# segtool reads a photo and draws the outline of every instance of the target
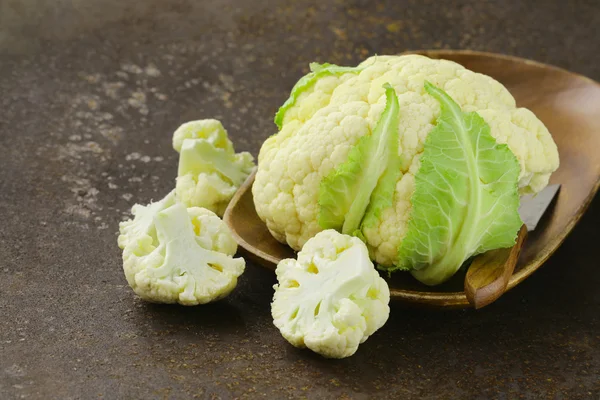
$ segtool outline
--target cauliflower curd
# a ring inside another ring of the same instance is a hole
[[[423,88],[426,81],[446,92],[465,113],[477,112],[489,126],[491,136],[500,144],[506,144],[515,156],[520,167],[518,178],[519,193],[537,193],[547,185],[550,175],[559,165],[557,148],[544,124],[529,110],[516,107],[515,100],[505,87],[491,77],[473,72],[454,62],[432,59],[418,55],[373,56],[354,68],[340,67],[332,68],[329,64],[314,67],[313,73],[296,84],[298,89],[282,108],[276,119],[280,126],[280,132],[266,140],[260,151],[256,179],[252,189],[257,212],[275,238],[297,250],[323,229],[319,222],[319,190],[322,180],[347,160],[350,151],[363,136],[372,134],[386,107],[386,89],[382,86],[387,83],[394,89],[399,106],[398,147],[401,174],[395,186],[391,207],[383,209],[376,222],[362,231],[362,238],[366,241],[372,259],[383,266],[391,266],[397,263],[398,249],[408,230],[412,194],[415,190],[415,176],[419,169],[426,138],[435,125],[441,111],[440,103]]]

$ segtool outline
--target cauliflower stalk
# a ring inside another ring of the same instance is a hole
[[[174,132],[173,139],[173,148],[180,153],[176,191],[177,200],[189,207],[204,207],[222,216],[232,197],[254,168],[253,156],[247,152],[236,153],[226,131],[218,120],[207,119],[185,123]]]
[[[333,228],[359,236],[366,242],[372,259],[386,269],[411,269],[416,277],[427,284],[436,284],[449,279],[468,255],[513,244],[518,220],[518,194],[535,193],[543,189],[559,164],[557,148],[545,126],[529,110],[516,107],[515,101],[505,87],[490,77],[470,71],[453,62],[416,55],[372,57],[353,69],[326,67],[327,73],[311,72],[301,85],[297,85],[277,117],[281,131],[264,142],[259,155],[259,165],[253,189],[256,210],[275,238],[297,250],[323,229]]]
[[[306,347],[328,358],[343,358],[353,355],[363,342],[386,322],[389,316],[389,303],[390,295],[388,285],[379,275],[370,259],[365,244],[357,238],[341,234],[334,230],[325,230],[309,240],[298,254],[298,259],[288,259],[280,261],[276,270],[278,284],[274,285],[275,292],[272,304],[272,314],[275,324],[285,339],[297,347]]]
[[[209,210],[197,207],[186,208],[184,204],[175,201],[175,193],[173,191],[162,200],[147,206],[135,205],[132,210],[135,219],[122,222],[120,226],[119,246],[123,249],[123,267],[127,281],[137,295],[147,301],[163,303],[178,303],[184,305],[193,305],[202,304],[217,300],[229,294],[237,284],[237,278],[244,272],[245,264],[243,258],[232,258],[237,249],[237,245],[227,227],[219,217]]]
[[[118,246],[123,250],[128,247],[147,250],[152,249],[153,239],[156,235],[154,225],[154,217],[158,212],[167,208],[175,204],[176,200],[175,191],[171,191],[169,194],[159,201],[150,204],[146,206],[139,204],[133,206],[131,211],[134,216],[134,220],[130,219],[119,224],[120,234],[118,237]],[[128,281],[130,279],[126,274]]]

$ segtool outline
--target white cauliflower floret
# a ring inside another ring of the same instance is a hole
[[[377,56],[365,60],[357,71],[323,77],[298,97],[284,115],[280,132],[265,141],[258,156],[259,166],[252,190],[256,211],[276,239],[298,250],[312,237],[322,230],[318,222],[319,206],[318,202],[320,185],[324,177],[347,160],[349,151],[361,137],[371,134],[385,107],[384,83],[389,83],[397,94],[399,105],[399,153],[402,160],[402,176],[397,183],[392,207],[383,210],[377,224],[362,230],[372,258],[381,265],[391,267],[396,259],[399,246],[407,231],[415,176],[426,138],[440,114],[440,104],[425,92],[424,82],[428,81],[444,91],[456,101],[464,112],[477,112],[490,126],[492,136],[500,143],[506,143],[520,162],[519,190],[521,194],[538,192],[546,186],[551,173],[557,169],[559,164],[557,148],[544,124],[529,110],[516,107],[515,100],[505,87],[491,77],[473,72],[456,63],[445,60],[436,60],[417,55]]]
[[[368,251],[364,243],[357,238],[341,234],[333,230],[325,230],[309,240],[298,254],[298,259],[288,259],[280,261],[276,271],[278,282],[274,287],[275,292],[272,304],[272,314],[275,324],[285,339],[297,347],[306,347],[326,357],[333,358],[347,357],[355,353],[359,345],[385,324],[389,315],[389,305],[390,295],[388,285],[379,275],[369,258]]]
[[[182,125],[173,133],[173,148],[180,153],[176,192],[177,199],[188,207],[204,207],[222,216],[231,199],[239,187],[253,170],[254,162],[252,155],[247,152],[235,153],[233,145],[229,139],[220,121],[213,119],[206,119],[186,123]]]
[[[193,207],[188,209],[181,203],[174,203],[174,195],[172,191],[164,200],[147,206],[136,205],[133,209],[134,219],[120,223],[119,245],[123,250],[123,267],[127,281],[137,295],[147,301],[163,303],[179,303],[183,305],[194,305],[207,303],[225,297],[236,287],[238,277],[244,272],[245,263],[242,258],[232,258],[238,247],[226,225],[212,212],[203,208]]]

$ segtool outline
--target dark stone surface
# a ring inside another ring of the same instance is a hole
[[[512,54],[552,63],[600,80],[599,2],[595,0],[566,2],[558,1],[373,1],[147,0],[0,0],[0,341],[0,399],[99,398],[372,398],[548,398],[557,399],[600,398],[600,271],[597,250],[600,203],[598,198],[565,244],[540,271],[495,304],[480,311],[441,311],[406,309],[394,303],[390,321],[349,360],[329,361],[287,345],[272,325],[268,310],[274,279],[272,273],[250,265],[233,295],[218,304],[195,308],[149,305],[136,299],[124,280],[116,238],[117,225],[134,202],[160,198],[172,188],[177,158],[170,146],[171,133],[182,121],[208,117],[222,118],[239,150],[258,151],[261,141],[274,132],[272,116],[310,60],[352,64],[373,53],[384,54],[419,48],[467,48]]]

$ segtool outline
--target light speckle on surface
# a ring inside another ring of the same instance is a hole
[[[128,100],[130,104],[134,106],[139,107],[139,105],[145,103],[146,101],[146,95],[142,92],[138,91],[131,93],[131,98]]]
[[[125,160],[129,161],[133,160],[137,160],[141,158],[141,154],[137,152],[135,152],[128,154],[125,158]]]
[[[138,66],[134,64],[123,64],[121,67],[123,71],[134,74],[138,75],[143,73],[144,72],[143,69]]]
[[[14,364],[4,369],[4,373],[12,377],[22,377],[26,376],[25,370],[16,364]],[[9,271],[4,271],[7,272]]]
[[[110,98],[114,99],[118,99],[119,97],[121,87],[122,89],[126,85],[122,82],[106,82],[102,84],[104,92],[104,94]]]
[[[146,75],[153,77],[158,77],[161,75],[160,71],[155,65],[151,64],[147,66],[146,65],[145,71]]]

